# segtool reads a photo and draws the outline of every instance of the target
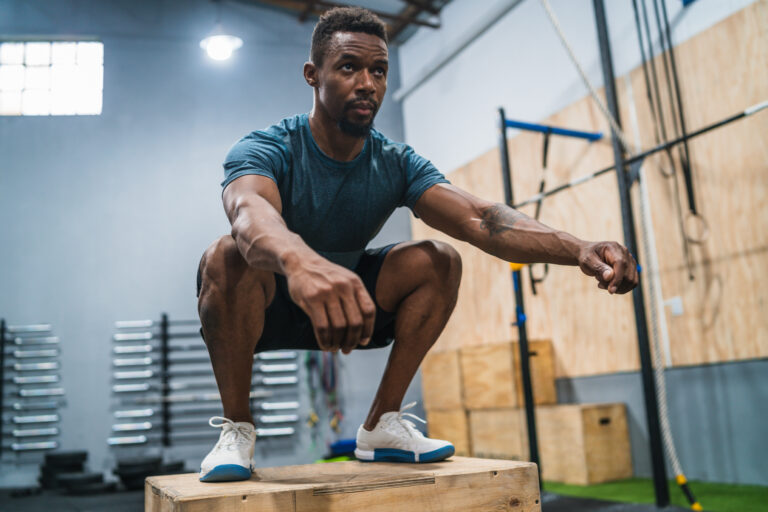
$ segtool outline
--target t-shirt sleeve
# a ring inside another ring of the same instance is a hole
[[[224,180],[221,185],[223,189],[233,181],[242,176],[250,174],[266,176],[279,183],[287,167],[287,148],[279,139],[265,132],[256,131],[243,138],[231,147],[223,163],[224,173]]]
[[[412,210],[417,201],[425,191],[434,185],[440,183],[450,183],[443,174],[439,172],[431,162],[417,154],[410,146],[406,146],[406,150],[404,154],[404,165],[406,181],[406,189],[400,206],[406,206]]]

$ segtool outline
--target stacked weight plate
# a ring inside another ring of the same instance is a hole
[[[91,472],[86,470],[87,452],[83,451],[69,451],[67,452],[50,452],[45,455],[45,462],[41,467],[39,482],[45,489],[57,489],[64,492],[77,495],[96,494],[111,492],[116,489],[116,482],[104,482],[104,476],[102,472]]]
[[[208,426],[209,417],[222,415],[221,403],[207,351],[199,333],[199,322],[194,320],[169,320],[166,314],[159,320],[125,321],[115,322],[116,331],[113,336],[113,426],[107,443],[116,449],[142,446],[149,448],[175,446],[183,444],[212,445],[218,437],[220,430]],[[296,351],[276,351],[256,355],[254,362],[251,397],[258,438],[293,435],[298,421],[298,365]]]
[[[163,463],[162,456],[142,456],[140,457],[124,457],[118,460],[116,468],[113,469],[113,473],[119,477],[123,487],[127,490],[139,490],[144,488],[144,479],[149,476],[175,474],[187,473],[191,471],[185,468],[184,461],[175,461]]]
[[[5,321],[0,321],[0,404],[2,411],[0,450],[3,458],[26,459],[40,458],[35,453],[56,449],[58,445],[60,415],[59,410],[64,404],[64,390],[60,381],[60,339],[53,335],[51,324],[21,325],[6,325]]]

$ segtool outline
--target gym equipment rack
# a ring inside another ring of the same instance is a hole
[[[15,454],[16,461],[25,453],[38,453],[58,448],[60,414],[59,410],[64,404],[64,389],[60,383],[60,339],[53,335],[51,324],[8,325],[3,318],[0,323],[0,458],[9,453]]]
[[[113,448],[142,446],[159,446],[164,448],[182,444],[214,441],[219,432],[208,427],[208,416],[222,416],[221,402],[208,354],[199,332],[200,324],[198,320],[171,320],[164,312],[159,320],[117,321],[113,338],[112,377],[113,417],[112,434],[107,441]],[[287,350],[255,354],[254,359],[251,398],[251,407],[255,414],[257,438],[294,435],[296,431],[294,424],[299,422],[298,373],[297,352]]]

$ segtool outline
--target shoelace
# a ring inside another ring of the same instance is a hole
[[[224,434],[219,443],[219,448],[230,449],[234,449],[243,444],[250,443],[253,430],[247,426],[243,425],[238,425],[227,418],[215,416],[209,419],[209,425],[216,428],[222,428]],[[217,419],[221,422],[214,423]]]
[[[423,437],[423,435],[416,427],[414,423],[404,418],[404,416],[409,416],[425,424],[428,422],[412,413],[403,412],[413,407],[418,403],[414,401],[401,408],[396,417],[393,416],[398,423],[403,426],[412,437]]]

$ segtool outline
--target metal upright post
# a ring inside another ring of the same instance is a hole
[[[2,413],[4,404],[4,386],[5,374],[4,376],[5,360],[6,324],[4,319],[0,319],[0,414]],[[2,425],[0,425],[0,458],[2,455],[2,450],[3,432]]]
[[[647,424],[649,433],[654,485],[657,506],[666,507],[670,501],[662,442],[655,383],[654,381],[642,287],[638,286],[633,291],[633,302],[638,340]],[[595,16],[607,104],[610,111],[619,126],[620,122],[618,104],[605,9],[603,0],[593,0]],[[617,136],[613,133],[612,141],[621,207],[623,229],[626,247],[633,255],[637,255],[637,247],[629,179],[622,147]]]
[[[541,487],[541,469],[539,457],[533,395],[530,372],[529,352],[521,275],[520,270],[514,270],[512,275],[514,288],[516,307],[516,324],[518,329],[520,362],[527,426],[530,461],[537,464],[539,475],[539,483]],[[499,140],[502,174],[506,204],[511,207],[514,203],[506,132],[507,126],[504,109],[500,108]]]
[[[161,317],[160,331],[161,347],[161,395],[163,399],[162,406],[162,444],[166,447],[170,446],[170,403],[168,399],[170,394],[169,383],[169,322],[167,313],[163,313]]]

